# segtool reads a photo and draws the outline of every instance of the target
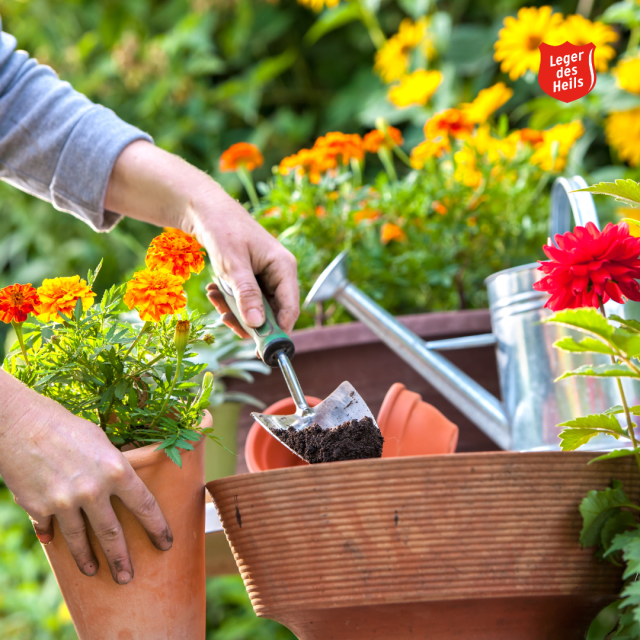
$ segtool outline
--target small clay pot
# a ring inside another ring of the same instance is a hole
[[[122,526],[134,569],[134,578],[128,585],[118,585],[113,581],[108,564],[92,528],[88,526],[89,539],[100,566],[96,576],[87,577],[79,571],[54,518],[54,539],[44,549],[62,592],[80,640],[203,640],[206,632],[205,567],[205,517],[204,464],[205,438],[201,438],[193,451],[182,451],[182,469],[173,463],[163,451],[156,451],[158,444],[152,444],[123,453],[156,499],[174,535],[173,548],[165,552],[157,550],[150,541],[146,532],[137,520],[115,496],[110,499]],[[211,415],[207,411],[202,425],[205,429],[212,426]]]
[[[458,440],[459,428],[433,406],[423,401],[421,395],[410,391],[402,383],[395,383],[388,391],[382,404],[377,421],[385,440],[382,457],[395,457],[454,453]]]
[[[257,472],[266,470],[307,465],[309,464],[297,456],[270,434],[258,423],[254,422],[249,432],[245,446],[245,458],[249,472]],[[290,397],[281,400],[273,404],[261,413],[273,415],[292,415],[297,410],[293,401]],[[305,396],[307,403],[312,407],[320,403],[321,399],[311,396]]]

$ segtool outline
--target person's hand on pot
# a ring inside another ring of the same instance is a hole
[[[44,545],[52,541],[54,533],[53,522],[54,516],[80,571],[90,577],[98,572],[98,563],[87,536],[87,523],[91,524],[109,565],[114,581],[119,584],[127,584],[135,575],[121,526],[110,502],[110,496],[117,496],[142,524],[155,547],[164,551],[171,549],[173,538],[171,531],[155,499],[134,471],[122,453],[112,444],[98,425],[73,415],[58,403],[28,388],[4,371],[0,370],[0,387],[2,391],[0,402],[0,474],[18,503],[30,516],[38,538]]]

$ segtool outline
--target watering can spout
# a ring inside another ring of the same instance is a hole
[[[365,325],[429,382],[438,391],[475,424],[502,449],[511,449],[511,438],[508,419],[502,403],[475,381],[434,350],[434,343],[426,343],[418,336],[408,329],[348,280],[345,261],[348,253],[344,251],[336,257],[316,282],[305,301],[305,306],[331,299],[337,300],[355,317]],[[490,336],[478,336],[477,344],[473,344],[475,337],[468,338],[469,346],[492,343],[494,339]]]

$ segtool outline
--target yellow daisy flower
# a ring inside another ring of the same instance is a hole
[[[442,74],[438,71],[418,70],[403,77],[399,85],[392,87],[388,93],[388,97],[391,102],[398,107],[404,107],[416,104],[425,105],[439,86],[442,81]]]
[[[608,144],[616,150],[621,159],[625,160],[632,166],[640,166],[640,107],[624,111],[611,113],[607,118],[605,124],[605,133]]]
[[[415,22],[408,18],[404,19],[401,23],[397,34],[391,37],[380,50],[376,53],[374,69],[386,83],[401,79],[407,72],[409,68],[409,56],[412,51],[420,46],[423,54],[430,60],[435,54],[435,49],[428,30],[429,24],[428,18],[424,17]]]
[[[471,188],[477,188],[482,183],[483,177],[481,172],[477,168],[477,158],[476,153],[473,148],[466,145],[454,154],[454,180],[462,183]]]
[[[618,86],[624,90],[632,93],[640,95],[640,56],[625,59],[619,62],[617,66],[613,69],[613,73],[616,78]]]
[[[460,106],[460,109],[465,112],[471,121],[475,123],[483,123],[498,109],[506,103],[513,96],[513,90],[507,87],[502,81],[487,89],[481,90],[476,98],[470,103],[465,103]]]
[[[613,28],[601,22],[593,22],[580,15],[569,15],[553,36],[558,41],[553,44],[561,44],[567,41],[577,46],[583,46],[591,43],[595,44],[594,61],[596,71],[601,72],[607,71],[609,61],[615,57],[616,51],[610,44],[619,41],[619,35]]]
[[[568,154],[571,148],[574,144],[584,133],[584,128],[581,121],[575,121],[571,123],[558,125],[548,130],[542,132],[543,136],[542,142],[537,145],[534,153],[531,158],[531,162],[539,166],[546,171],[561,171],[565,167]]]
[[[504,27],[499,33],[499,38],[495,45],[494,59],[501,63],[501,71],[508,74],[512,81],[524,75],[529,70],[537,73],[540,65],[540,53],[538,47],[543,42],[554,45],[559,43],[555,41],[558,29],[562,22],[562,14],[554,13],[551,7],[545,6],[539,8],[531,7],[524,7],[519,10],[516,18],[510,16],[504,19]]]

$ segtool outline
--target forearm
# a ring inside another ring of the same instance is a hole
[[[105,209],[158,226],[179,228],[186,232],[195,233],[199,225],[197,219],[214,215],[234,201],[212,178],[177,156],[167,152],[145,141],[136,141],[125,148],[116,161],[108,185],[105,198]]]

